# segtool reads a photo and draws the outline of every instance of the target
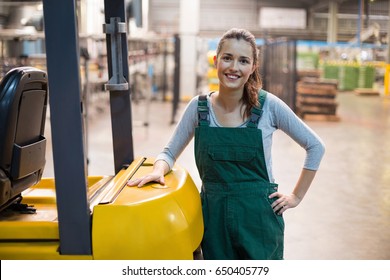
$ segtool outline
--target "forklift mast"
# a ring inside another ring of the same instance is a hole
[[[74,255],[90,255],[92,250],[91,229],[91,217],[89,201],[87,193],[87,182],[85,148],[83,142],[83,130],[81,91],[79,60],[79,46],[75,0],[55,1],[43,0],[45,32],[47,64],[50,97],[49,99],[52,130],[54,170],[55,178],[61,254]],[[104,30],[106,34],[108,67],[110,79],[106,85],[106,89],[110,91],[110,104],[115,172],[119,172],[122,168],[126,167],[134,160],[132,132],[130,92],[128,84],[129,79],[128,52],[126,26],[126,9],[124,0],[105,0],[105,21]]]

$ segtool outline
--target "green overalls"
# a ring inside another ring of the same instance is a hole
[[[282,216],[275,214],[270,204],[277,198],[269,199],[269,195],[277,190],[277,184],[270,183],[265,162],[261,130],[257,128],[262,112],[261,108],[253,108],[251,115],[245,128],[209,127],[209,112],[206,96],[200,97],[198,103],[199,126],[195,130],[195,159],[203,185],[201,195],[205,230],[202,245],[204,259],[283,259],[284,233],[284,221]],[[267,93],[262,90],[259,94],[259,100],[262,108]]]

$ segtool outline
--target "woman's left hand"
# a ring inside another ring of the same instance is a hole
[[[284,213],[287,209],[296,207],[301,201],[301,199],[297,196],[293,194],[289,195],[287,195],[277,192],[273,192],[269,197],[269,198],[273,198],[277,197],[278,199],[274,201],[271,205],[275,213],[279,214],[280,215]]]

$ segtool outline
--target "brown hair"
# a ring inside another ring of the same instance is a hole
[[[244,86],[244,90],[242,100],[244,105],[246,105],[244,116],[247,117],[251,114],[251,109],[259,104],[258,99],[258,92],[262,85],[261,77],[259,72],[258,51],[255,37],[252,33],[244,29],[232,28],[224,34],[219,42],[216,53],[218,59],[219,54],[225,41],[229,39],[235,39],[239,40],[242,39],[249,43],[252,48],[253,60],[253,64],[255,68],[254,72],[249,76],[248,80]]]

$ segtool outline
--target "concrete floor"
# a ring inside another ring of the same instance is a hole
[[[341,117],[341,122],[307,122],[322,137],[326,145],[326,154],[311,188],[303,201],[297,208],[289,210],[284,215],[286,223],[285,242],[285,260],[362,260],[383,259],[390,260],[390,98],[378,97],[357,96],[350,92],[340,92],[337,98],[339,105],[337,113]],[[147,106],[143,103],[133,105],[134,125],[133,131],[135,156],[155,157],[168,140],[174,128],[171,124],[172,104],[156,101]],[[89,175],[110,175],[114,173],[113,163],[110,120],[107,101],[93,100],[95,106],[90,110],[88,151],[89,157]],[[275,177],[282,191],[290,193],[298,177],[304,158],[304,151],[283,133],[277,132],[274,138],[273,157]],[[177,162],[188,170],[199,188],[200,182],[193,157],[193,145],[192,141]],[[50,141],[49,140],[47,162],[44,177],[53,177]],[[186,103],[181,103],[176,119],[178,119]],[[50,124],[48,120],[46,137],[50,139]],[[146,121],[150,126],[143,126]]]

